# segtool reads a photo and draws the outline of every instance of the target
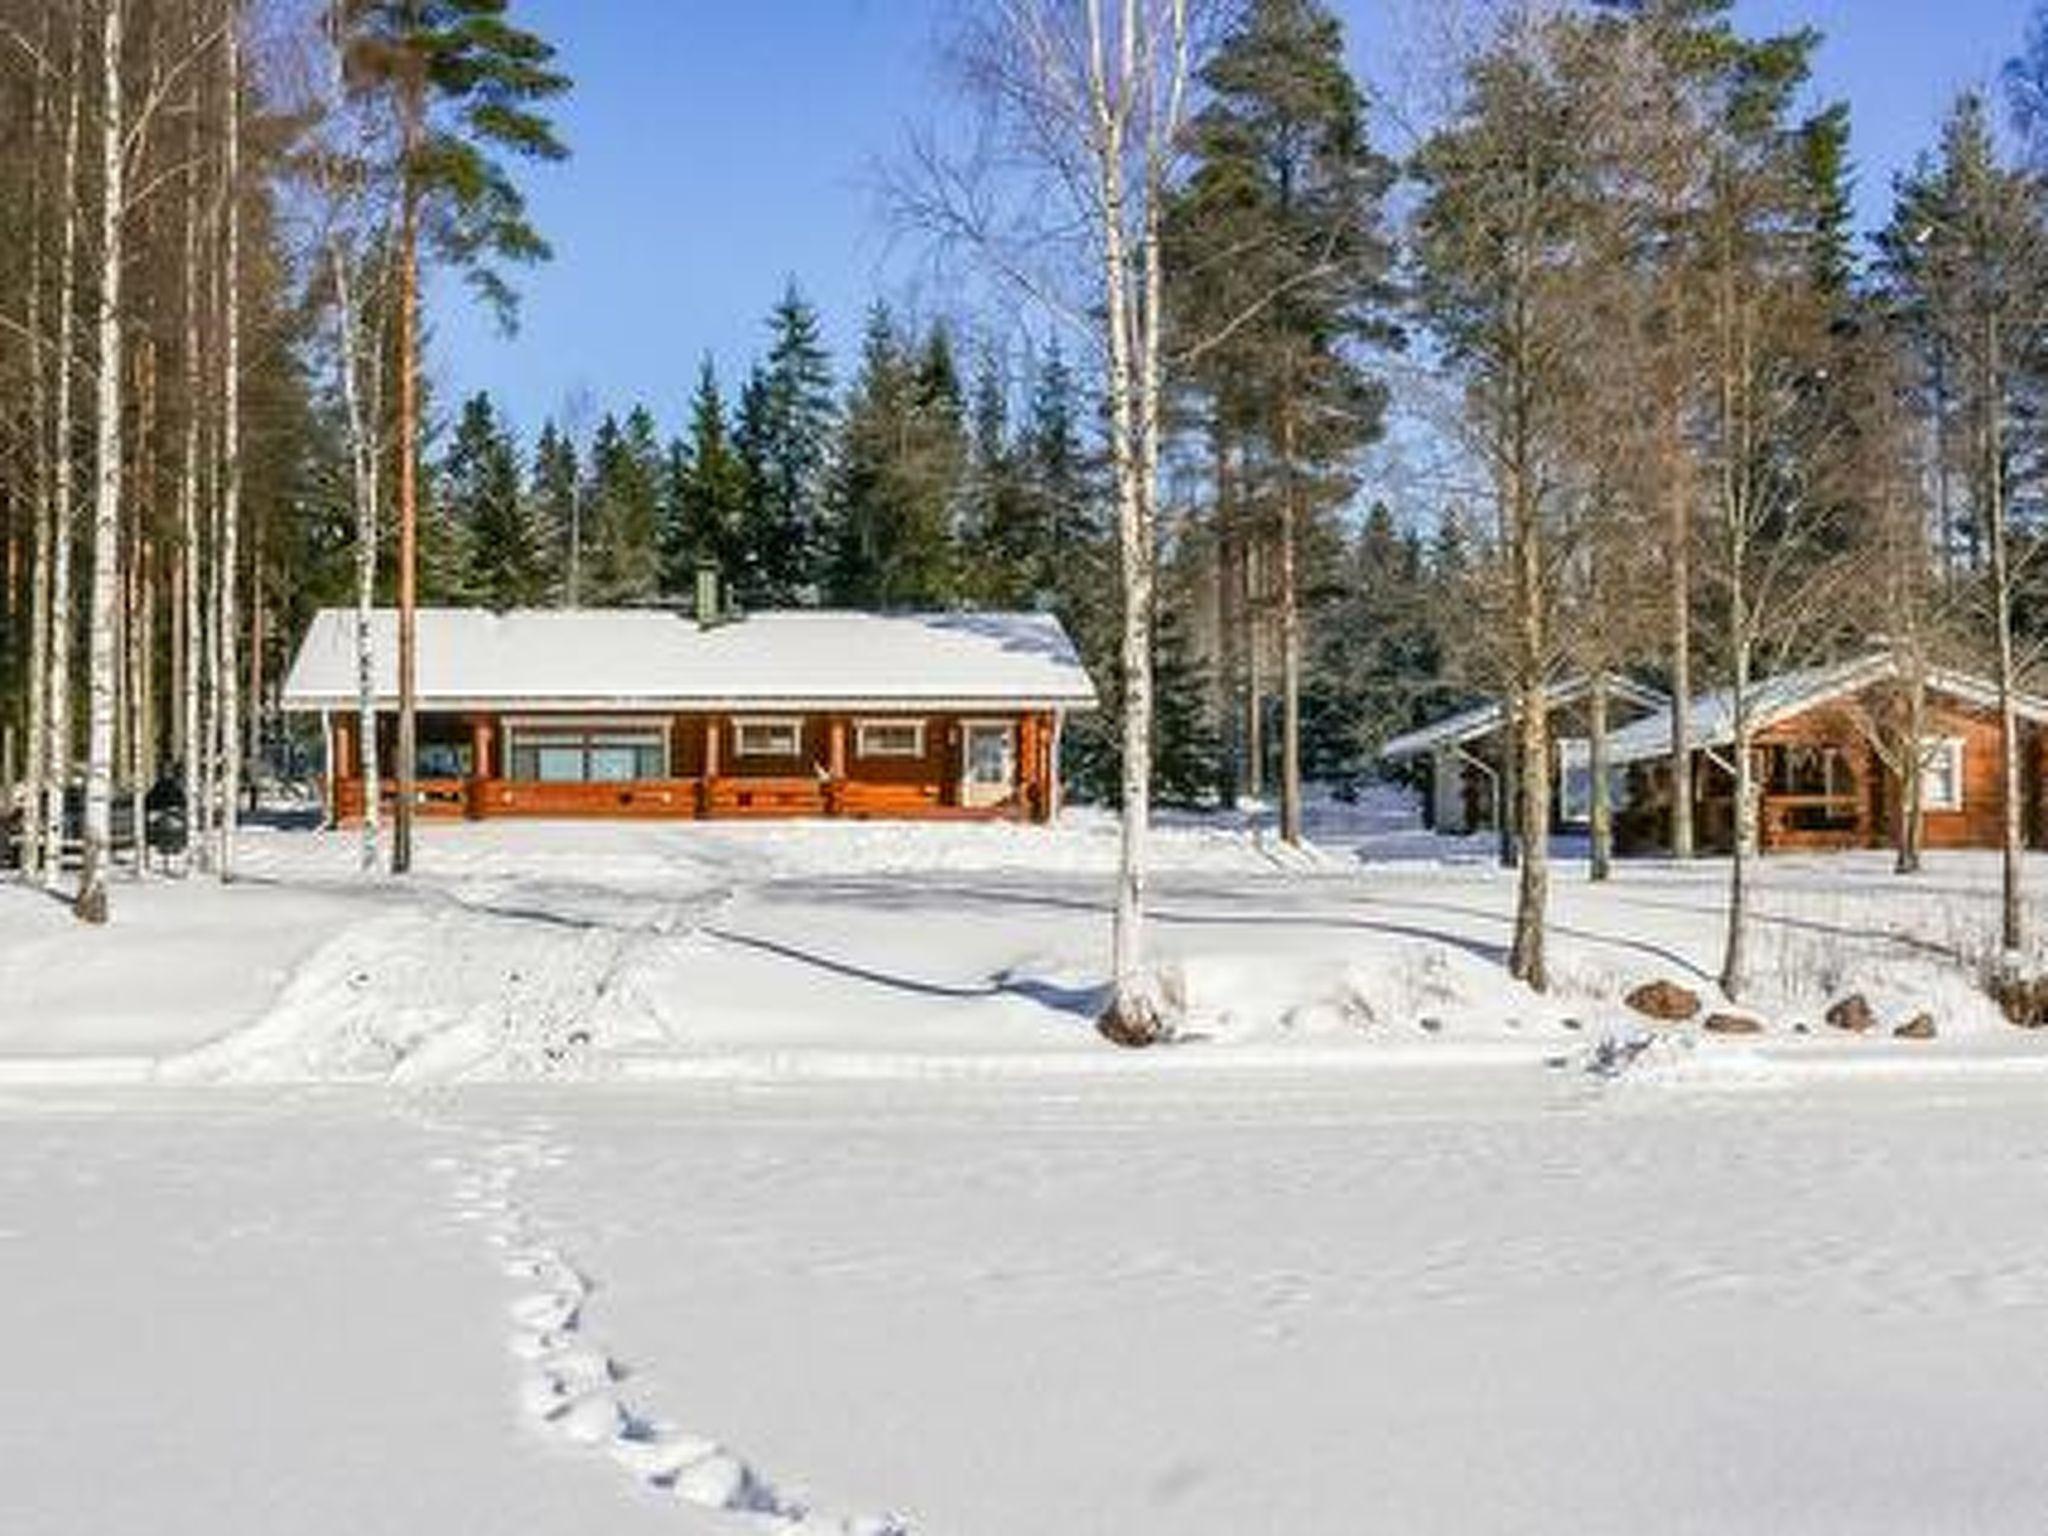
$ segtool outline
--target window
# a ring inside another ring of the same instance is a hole
[[[1965,743],[1959,738],[1931,738],[1921,743],[1921,807],[1927,811],[1960,811],[1963,807],[1963,776]]]
[[[801,721],[795,718],[745,718],[734,720],[735,755],[744,758],[795,758],[801,753]]]
[[[1767,790],[1773,795],[1832,800],[1853,799],[1857,792],[1856,775],[1841,749],[1832,744],[1816,745],[1784,745],[1771,748],[1767,768]]]
[[[424,741],[419,744],[416,760],[416,776],[422,779],[452,779],[469,777],[472,754],[469,744]]]
[[[966,726],[964,761],[964,778],[967,785],[987,788],[1008,787],[1012,781],[1013,769],[1010,726],[1005,722],[973,722]]]
[[[863,758],[923,758],[926,749],[925,722],[913,720],[861,720],[857,726],[857,755]]]
[[[1592,809],[1591,743],[1584,738],[1560,738],[1558,744],[1560,773],[1559,782],[1559,819],[1567,826],[1580,826],[1590,824]],[[1609,807],[1620,806],[1626,799],[1626,767],[1609,764]]]
[[[520,726],[510,729],[509,777],[516,781],[563,782],[626,782],[664,778],[667,774],[666,738],[662,729],[604,725],[566,726]]]

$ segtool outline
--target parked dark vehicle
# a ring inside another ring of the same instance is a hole
[[[175,776],[167,775],[159,779],[143,797],[144,835],[147,851],[167,856],[184,852],[188,839],[185,798],[182,784]],[[85,798],[83,785],[73,784],[65,790],[62,829],[62,855],[66,863],[76,863],[82,850]],[[0,867],[18,868],[21,861],[26,807],[16,804],[0,815]],[[135,844],[134,801],[128,794],[118,794],[111,804],[111,844],[115,853],[132,852]]]

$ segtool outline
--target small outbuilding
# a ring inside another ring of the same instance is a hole
[[[1425,821],[1433,830],[1449,836],[1503,828],[1511,818],[1512,712],[1499,700],[1483,702],[1388,741],[1380,750],[1380,759],[1393,764],[1420,764],[1426,777]],[[1546,688],[1553,746],[1552,813],[1555,830],[1577,830],[1588,825],[1592,805],[1587,704],[1592,691],[1590,678],[1575,677],[1556,681]],[[1669,705],[1664,694],[1619,675],[1607,678],[1610,723],[1625,724]],[[1621,777],[1610,773],[1614,804],[1620,805]]]
[[[669,610],[485,610],[437,608],[417,612],[417,813],[429,816],[662,818],[816,816],[1049,820],[1058,807],[1058,752],[1065,716],[1097,706],[1097,693],[1059,621],[1040,613],[884,614],[811,610],[766,612],[709,623]],[[325,743],[327,814],[337,823],[361,819],[368,793],[359,711],[357,613],[339,608],[317,614],[284,683],[284,709],[318,718]],[[397,613],[375,610],[371,625],[378,764],[395,761]],[[376,792],[388,800],[396,791],[385,765]]]

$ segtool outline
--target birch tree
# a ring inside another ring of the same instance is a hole
[[[1516,12],[1465,69],[1465,90],[1451,121],[1426,143],[1416,162],[1425,197],[1416,222],[1415,246],[1422,311],[1464,380],[1469,432],[1491,475],[1498,512],[1498,546],[1506,608],[1507,696],[1518,886],[1509,969],[1538,991],[1547,985],[1546,931],[1552,763],[1548,684],[1558,641],[1554,631],[1555,573],[1563,559],[1558,501],[1567,442],[1589,336],[1571,290],[1578,263],[1586,255],[1588,182],[1582,154],[1593,124],[1585,96],[1570,89],[1567,22],[1532,12]]]
[[[117,647],[120,594],[122,483],[121,390],[123,367],[122,296],[126,150],[122,68],[126,0],[102,0],[100,53],[101,87],[98,102],[100,157],[95,464],[92,564],[89,605],[89,711],[81,869],[74,911],[83,922],[104,923],[109,915],[107,876],[112,837]]]
[[[983,140],[969,159],[920,145],[915,170],[897,185],[902,215],[959,249],[1077,335],[1097,359],[1114,496],[1122,618],[1118,686],[1121,708],[1121,832],[1114,904],[1110,995],[1098,1025],[1111,1040],[1141,1046],[1166,1038],[1172,1027],[1146,962],[1145,937],[1153,714],[1153,633],[1167,316],[1164,227],[1178,163],[1198,49],[1198,0],[993,0],[965,25],[952,50],[960,81],[982,119]]]

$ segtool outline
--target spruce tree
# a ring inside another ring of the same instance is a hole
[[[761,570],[767,552],[745,546],[741,539],[747,486],[744,468],[730,437],[724,401],[709,358],[703,362],[691,406],[689,433],[674,482],[678,498],[669,553],[668,586],[673,593],[689,588],[698,563],[711,562],[740,602],[754,604],[772,600]]]
[[[438,474],[438,485],[452,523],[461,529],[468,599],[499,611],[542,602],[547,588],[548,553],[523,490],[519,450],[496,413],[488,394],[478,393],[465,403]]]
[[[770,317],[772,340],[766,363],[751,377],[742,398],[738,449],[748,471],[744,542],[754,553],[756,601],[782,606],[815,599],[825,557],[825,508],[835,416],[831,365],[817,314],[791,282]]]
[[[635,407],[623,424],[608,414],[600,424],[593,443],[591,487],[584,523],[581,602],[591,607],[645,603],[657,597],[661,586],[660,531],[663,463],[652,417],[644,407]]]
[[[1012,441],[1009,416],[1008,381],[999,355],[985,348],[977,364],[970,409],[970,454],[961,555],[961,580],[964,594],[979,604],[1009,609],[1029,606],[1038,591],[1042,562],[1032,499],[1027,493],[1021,444]]]
[[[574,443],[550,421],[544,425],[535,447],[528,498],[535,528],[545,542],[546,598],[564,605],[573,605],[582,600],[577,581],[583,539],[581,470]]]
[[[968,458],[963,403],[949,338],[942,327],[933,330],[912,354],[886,306],[877,306],[870,316],[861,363],[844,411],[831,500],[832,532],[829,584],[833,601],[853,606],[889,608],[946,605],[956,596],[955,532]]]

